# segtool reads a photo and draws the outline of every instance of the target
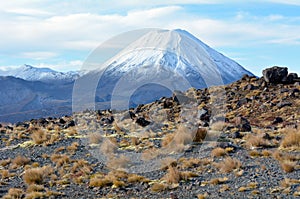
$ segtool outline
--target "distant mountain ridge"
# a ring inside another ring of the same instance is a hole
[[[13,68],[6,70],[1,70],[0,68],[0,76],[11,76],[19,78],[30,81],[54,82],[53,81],[57,83],[65,82],[69,82],[73,81],[79,77],[79,73],[75,71],[66,72],[66,73],[53,70],[49,68],[40,68],[34,67],[30,65],[25,64],[17,68]]]

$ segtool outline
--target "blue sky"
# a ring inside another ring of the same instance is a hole
[[[156,0],[141,1],[135,0],[110,1],[82,0],[17,0],[0,2],[0,68],[16,67],[26,63],[38,67],[49,67],[59,71],[78,70],[88,55],[103,42],[114,36],[127,31],[144,28],[185,29],[213,48],[236,61],[259,77],[263,68],[276,65],[289,67],[289,71],[300,73],[300,0],[250,0],[246,2],[242,0],[169,0],[162,1]]]

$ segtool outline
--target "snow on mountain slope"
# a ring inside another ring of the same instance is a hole
[[[132,95],[134,91],[145,84],[157,83],[165,87],[159,95],[166,96],[166,87],[171,91],[178,90],[184,90],[190,87],[201,88],[217,85],[227,84],[235,81],[239,79],[245,74],[253,76],[253,74],[234,61],[213,49],[189,33],[183,30],[155,30],[147,33],[129,45],[120,52],[105,63],[100,70],[101,78],[98,87],[98,98],[109,101],[116,96],[115,100],[124,99],[124,96]],[[148,99],[150,95],[145,95],[146,88],[140,93],[134,93],[134,97],[133,101],[148,102],[155,99]],[[155,91],[156,95],[159,91]]]
[[[0,76],[11,76],[19,78],[30,81],[40,81],[44,82],[57,81],[61,82],[61,81],[65,82],[69,82],[75,80],[79,76],[77,72],[68,72],[66,73],[55,71],[49,68],[37,68],[26,64],[18,68],[5,70],[0,70]]]
[[[220,74],[225,84],[232,82],[240,78],[245,74],[254,75],[234,61],[211,48],[201,41],[189,33],[183,30],[158,30],[156,31],[152,31],[146,34],[130,45],[109,61],[111,70],[121,73],[127,72],[137,67],[141,67],[147,65],[158,65],[172,68],[180,73],[184,73],[188,76],[192,72],[198,71],[200,76],[209,76],[212,72]],[[196,83],[197,82],[192,82],[192,84]]]

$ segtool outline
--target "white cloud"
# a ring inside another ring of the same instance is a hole
[[[298,0],[266,0],[269,2],[274,3],[287,4],[292,5],[296,5],[300,6],[300,1]]]
[[[76,71],[81,69],[83,62],[80,60],[71,60],[73,61],[64,62],[60,62],[55,64],[41,63],[34,65],[34,67],[43,68],[50,68],[54,70],[65,72],[70,71]]]
[[[10,13],[21,15],[37,16],[38,15],[53,15],[53,13],[46,11],[38,9],[22,8],[15,8],[11,9],[5,10],[5,12]]]
[[[198,4],[217,3],[222,4],[226,0],[195,0],[139,1],[135,0],[115,1],[101,1],[97,2],[90,0],[75,0],[76,3],[70,4],[65,1],[56,0],[50,4],[48,0],[43,3],[37,0],[24,0],[22,1],[2,1],[0,4],[0,24],[0,46],[0,54],[20,55],[25,58],[29,58],[37,60],[44,60],[57,57],[61,52],[74,51],[91,51],[106,40],[118,34],[135,29],[146,28],[185,29],[193,34],[204,42],[214,47],[221,47],[228,46],[233,47],[242,45],[247,46],[269,43],[296,45],[300,45],[299,39],[300,25],[290,23],[298,17],[291,18],[281,15],[275,13],[267,16],[254,16],[246,12],[241,12],[237,13],[236,17],[219,19],[206,17],[198,13],[188,12],[183,4]],[[116,6],[124,8],[129,7],[133,9],[115,14],[101,14],[101,12],[87,12],[88,9],[102,10],[101,4],[104,8]],[[51,65],[52,68],[60,69],[64,67],[69,69],[75,67],[76,64],[66,63]],[[279,2],[292,4],[298,2],[289,0],[285,1],[275,0],[271,0],[268,2]],[[42,9],[46,3],[49,6],[46,10]],[[67,7],[71,9],[57,9],[61,7]],[[65,14],[60,10],[67,10]]]
[[[58,56],[58,54],[53,52],[39,51],[41,52],[25,52],[21,53],[20,57],[21,56],[23,58],[29,58],[35,60],[43,60],[52,58]]]

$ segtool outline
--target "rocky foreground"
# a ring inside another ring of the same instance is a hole
[[[162,98],[150,104],[142,105],[128,111],[87,111],[60,118],[45,118],[14,124],[0,124],[0,197],[5,198],[202,198],[295,198],[300,197],[300,86],[297,74],[287,74],[287,69],[277,67],[265,71],[262,78],[245,76],[240,80],[228,85],[199,90],[190,88],[186,93],[176,92],[172,98]]]

